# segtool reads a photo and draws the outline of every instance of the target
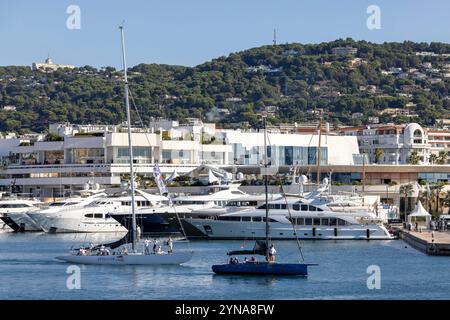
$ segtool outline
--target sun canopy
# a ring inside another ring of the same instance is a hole
[[[410,217],[431,217],[431,214],[425,209],[421,203],[421,201],[418,201],[416,206],[414,210],[413,210],[409,216]]]

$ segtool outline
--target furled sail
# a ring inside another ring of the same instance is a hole
[[[265,240],[257,240],[255,243],[253,250],[241,250],[231,251],[226,254],[229,255],[250,255],[252,254],[257,255],[261,255],[265,256],[267,252],[267,244]]]

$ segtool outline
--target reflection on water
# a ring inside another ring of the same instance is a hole
[[[225,252],[240,248],[242,241],[209,241],[175,242],[175,250],[194,250],[194,258],[183,266],[102,266],[90,265],[81,267],[81,290],[68,290],[66,286],[68,264],[55,260],[56,256],[66,253],[70,247],[91,243],[109,242],[121,238],[123,234],[55,234],[29,233],[21,234],[5,233],[0,235],[0,299],[419,299],[450,299],[449,257],[429,257],[398,241],[302,241],[306,263],[316,263],[320,265],[309,268],[309,277],[230,276],[214,274],[211,270],[212,264],[225,263],[228,259]],[[278,241],[277,246],[277,261],[298,262],[299,256],[296,241]],[[378,265],[381,270],[382,290],[367,290],[367,275],[367,267],[371,265]]]

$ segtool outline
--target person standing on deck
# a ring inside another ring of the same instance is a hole
[[[145,244],[145,255],[151,254],[150,253],[150,248],[149,250],[150,242],[147,238],[144,242]]]
[[[276,249],[275,248],[273,244],[272,244],[269,249],[269,262],[275,262]]]
[[[169,238],[167,242],[168,248],[168,252],[169,254],[173,252],[173,242],[170,236],[169,237]]]

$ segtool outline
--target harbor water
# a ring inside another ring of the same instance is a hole
[[[193,299],[340,299],[450,299],[450,261],[448,257],[429,256],[414,249],[400,240],[384,241],[302,241],[305,262],[319,265],[309,267],[309,277],[232,276],[214,275],[210,265],[227,261],[226,251],[242,248],[252,248],[254,241],[195,241],[188,243],[175,242],[175,250],[191,249],[196,253],[190,262],[182,266],[104,266],[94,265],[80,266],[80,289],[69,289],[67,282],[71,274],[67,273],[69,264],[57,261],[54,257],[67,253],[68,248],[85,243],[105,241],[117,238],[117,235],[23,233],[25,234],[3,233],[0,237],[0,300],[15,299]],[[299,257],[296,241],[277,241],[277,261],[297,262]],[[367,283],[371,281],[373,266],[379,269],[380,289],[374,288]]]

